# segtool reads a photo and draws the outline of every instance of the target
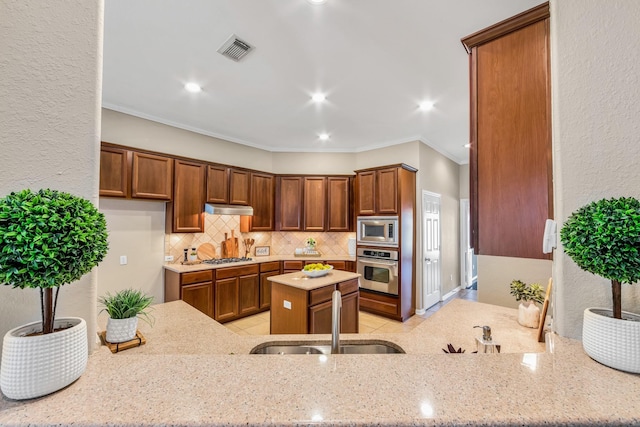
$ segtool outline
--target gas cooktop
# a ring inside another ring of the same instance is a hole
[[[252,258],[242,257],[241,258],[237,257],[232,257],[234,258],[223,258],[217,259],[203,260],[203,263],[210,264],[214,264],[214,265],[230,263],[241,262],[252,261]]]

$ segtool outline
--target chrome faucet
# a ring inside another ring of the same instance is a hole
[[[331,354],[340,354],[340,347],[339,338],[341,318],[341,310],[342,306],[341,299],[341,292],[338,290],[334,290],[332,297],[332,333],[331,350]]]

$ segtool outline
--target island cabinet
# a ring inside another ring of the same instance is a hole
[[[205,175],[206,171],[205,164],[197,162],[176,159],[174,167],[174,197],[172,202],[167,203],[166,211],[167,233],[183,233],[204,232],[204,226]]]
[[[214,319],[222,323],[256,313],[260,311],[260,287],[259,264],[254,264],[235,267],[228,267],[215,269],[214,299],[215,303],[215,314]]]
[[[356,171],[355,189],[356,205],[356,215],[398,215],[402,209],[402,194],[405,181],[415,179],[410,176],[416,172],[416,169],[404,164],[400,164],[371,169]]]
[[[344,333],[357,333],[359,329],[359,296],[358,289],[359,285],[358,274],[334,270],[325,276],[317,278],[308,278],[300,272],[290,273],[269,277],[272,283],[271,296],[271,334],[307,334],[330,333],[332,320],[332,296],[335,289],[340,290],[342,299],[341,322],[340,330]]]
[[[165,302],[177,300],[182,300],[206,314],[210,317],[214,317],[213,272],[213,270],[206,270],[193,272],[179,273],[165,269]]]
[[[169,157],[141,151],[137,151],[102,142],[100,158],[100,196],[160,200],[171,200],[173,192],[172,186],[173,180],[173,159]]]

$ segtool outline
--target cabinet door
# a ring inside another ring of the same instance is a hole
[[[250,191],[250,173],[247,171],[243,171],[234,169],[230,169],[229,176],[229,203],[237,205],[249,205]]]
[[[251,173],[251,205],[254,210],[254,214],[250,221],[250,227],[251,231],[273,231],[275,220],[274,208],[275,200],[275,179],[273,175],[265,174]]]
[[[173,203],[168,204],[167,218],[172,217],[172,232],[177,233],[204,232],[204,200],[205,168],[203,164],[188,162],[180,160],[175,160],[174,183],[174,198]]]
[[[365,171],[357,174],[356,183],[357,181],[357,211],[358,215],[374,215],[376,212],[375,199],[376,181],[375,177],[376,177],[375,171]]]
[[[340,333],[359,333],[359,303],[358,292],[354,292],[347,295],[342,296],[341,324]]]
[[[298,231],[302,230],[302,201],[303,183],[301,177],[279,177],[279,212],[277,220],[279,225],[278,229],[284,231]]]
[[[398,169],[394,167],[394,168],[383,169],[376,171],[377,175],[376,198],[377,214],[398,214],[398,199],[397,195],[398,187]]]
[[[139,198],[165,200],[171,200],[172,196],[173,170],[173,159],[167,157],[144,153],[136,152],[132,152],[132,191],[131,196],[135,198]]]
[[[230,320],[236,318],[238,314],[238,279],[235,277],[215,281],[215,320],[221,322]]]
[[[100,156],[100,175],[99,196],[122,197],[127,197],[129,194],[129,160],[130,152],[128,150],[111,147],[106,147],[102,146]]]
[[[332,302],[330,299],[329,301],[309,307],[308,311],[309,319],[309,334],[326,334],[331,333],[332,315]]]
[[[270,271],[272,272],[260,273],[260,309],[262,309],[270,307],[271,301],[271,282],[267,279],[269,277],[281,274],[279,271]]]
[[[346,177],[327,177],[327,231],[335,231],[342,232],[351,231],[351,209],[349,193],[350,193],[350,178]]]
[[[207,170],[207,185],[206,183],[207,193],[206,198],[208,203],[229,204],[229,170],[227,167],[221,166],[208,165]]]
[[[203,282],[205,283],[200,283],[188,285],[183,285],[181,289],[181,299],[192,306],[211,317],[214,317],[213,296],[212,288],[213,288],[212,282]]]
[[[260,307],[260,286],[258,274],[238,277],[238,298],[239,304],[238,315],[241,316],[253,313],[258,312]]]
[[[347,261],[326,261],[323,263],[330,265],[332,265],[334,269],[339,270],[347,270]]]
[[[303,183],[304,204],[303,208],[304,216],[304,231],[325,231],[326,205],[326,178],[322,177],[305,177]]]

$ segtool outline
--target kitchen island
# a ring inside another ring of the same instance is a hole
[[[359,281],[360,274],[337,270],[330,270],[326,275],[319,277],[309,277],[303,272],[298,272],[272,276],[267,279],[272,282],[271,293],[270,330],[271,334],[307,334],[330,333],[332,325],[332,294],[337,289],[341,294],[341,333],[359,333]]]
[[[517,326],[517,310],[455,299],[408,333],[343,335],[343,340],[387,340],[401,346],[407,354],[379,355],[250,355],[251,348],[269,341],[300,340],[301,335],[239,336],[182,301],[156,305],[153,312],[156,322],[152,328],[142,321],[139,327],[147,339],[147,345],[113,354],[104,346],[90,356],[87,370],[78,381],[57,393],[30,401],[0,400],[0,426],[140,426],[330,425],[429,426],[495,425],[506,426],[559,425],[590,425],[629,426],[640,425],[640,376],[620,372],[600,365],[584,354],[580,342],[551,335],[547,353],[534,337],[528,345],[509,349],[508,331],[496,326],[493,330],[495,339],[501,339],[504,351],[516,351],[508,354],[471,354],[475,324],[498,325],[502,319],[525,334],[537,335],[535,330]],[[448,341],[466,348],[466,353],[451,355],[440,350]],[[330,336],[314,335],[303,338],[327,342]]]

